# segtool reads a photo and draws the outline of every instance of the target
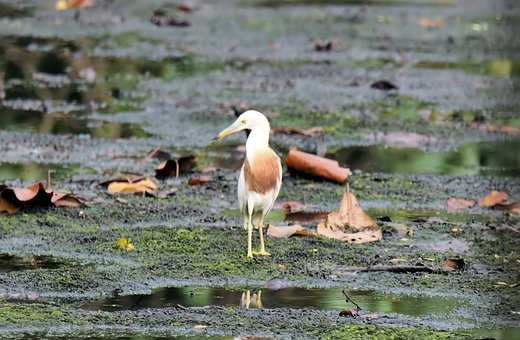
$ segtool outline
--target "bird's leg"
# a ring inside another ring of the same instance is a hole
[[[268,256],[272,255],[265,250],[265,245],[263,231],[263,216],[258,225],[258,226],[260,238],[260,251],[258,252],[254,252],[255,255],[264,256]]]
[[[252,238],[253,226],[251,220],[252,218],[251,213],[248,215],[247,222],[248,237],[248,241],[247,258],[249,258],[249,259],[253,257],[252,248]]]

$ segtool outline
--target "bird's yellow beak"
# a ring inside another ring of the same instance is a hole
[[[232,125],[221,131],[218,135],[216,139],[219,140],[221,140],[230,135],[240,131],[244,129],[244,126],[237,121],[232,124]]]

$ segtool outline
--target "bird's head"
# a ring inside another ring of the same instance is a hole
[[[218,134],[217,139],[220,140],[230,135],[243,130],[252,130],[261,128],[266,129],[268,133],[270,129],[269,122],[265,116],[261,113],[257,111],[253,110],[248,110],[243,113],[237,118],[235,122],[225,129]]]

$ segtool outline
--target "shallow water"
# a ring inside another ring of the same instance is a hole
[[[355,307],[350,303],[346,304],[341,288],[318,289],[288,288],[273,290],[261,288],[240,290],[221,288],[206,288],[174,287],[157,289],[148,295],[136,295],[115,297],[86,303],[81,307],[88,310],[104,310],[108,311],[171,307],[179,304],[186,307],[199,307],[212,305],[225,306],[239,306],[245,308],[308,308],[328,310],[341,310]],[[453,311],[461,304],[454,299],[427,297],[417,297],[401,295],[387,294],[370,290],[351,290],[347,293],[364,311],[383,313],[396,313],[415,316],[448,313]]]
[[[66,166],[55,164],[48,164],[31,162],[29,163],[12,163],[0,162],[0,183],[13,180],[30,181],[46,181],[49,171],[53,171],[51,175],[53,180],[62,180],[70,176],[81,169],[78,165],[74,165],[70,164]],[[84,172],[93,171],[86,168],[84,168],[80,171]]]
[[[506,141],[471,143],[462,145],[454,151],[434,152],[427,152],[419,149],[387,147],[380,145],[346,147],[328,155],[353,170],[361,170],[369,172],[421,174],[448,175],[472,175],[495,176],[509,176],[516,177],[520,176],[520,153],[512,151],[520,149],[520,140],[510,140]],[[511,150],[506,152],[503,150]]]

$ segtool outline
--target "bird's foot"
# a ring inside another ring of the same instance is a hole
[[[271,256],[271,254],[264,249],[265,250],[261,250],[257,252],[253,252],[253,255],[258,256]]]

